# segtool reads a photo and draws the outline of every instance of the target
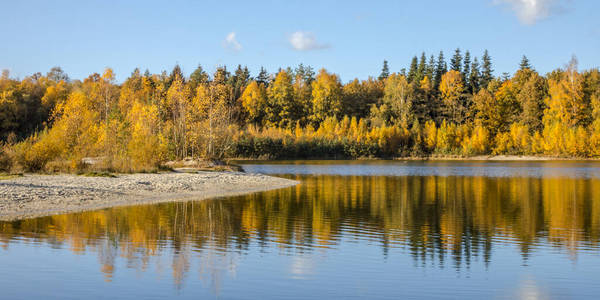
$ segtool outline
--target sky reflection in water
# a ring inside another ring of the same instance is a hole
[[[244,299],[351,298],[432,298],[463,299],[500,298],[513,299],[593,298],[600,293],[600,193],[599,164],[584,162],[519,163],[413,162],[335,162],[245,165],[248,171],[275,174],[300,180],[302,184],[292,188],[224,199],[136,206],[0,223],[0,288],[7,299],[40,297],[49,298],[162,298],[166,297]]]

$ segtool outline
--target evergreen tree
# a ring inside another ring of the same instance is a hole
[[[199,66],[194,70],[190,76],[190,78],[189,82],[191,86],[193,91],[195,91],[195,90],[199,84],[204,84],[208,82],[209,78],[208,74],[204,71],[201,65],[197,65]]]
[[[249,71],[247,67],[242,68],[240,64],[238,66],[234,74],[234,75],[229,78],[229,85],[233,87],[233,95],[234,99],[238,99],[241,95],[246,86],[250,79],[250,76]]]
[[[422,52],[419,62],[417,70],[416,82],[419,83],[423,78],[426,74],[427,64],[427,59],[425,53],[426,52]]]
[[[485,50],[482,59],[482,66],[480,84],[480,88],[487,88],[488,84],[492,81],[493,77],[493,73],[491,57],[489,55],[488,50]]]
[[[387,60],[384,60],[383,63],[383,65],[381,73],[378,78],[381,81],[385,80],[389,75],[390,74]]]
[[[447,72],[447,68],[444,56],[443,51],[440,51],[437,62],[434,75],[434,88],[437,89],[439,88],[439,85],[441,81],[442,76]]]
[[[450,69],[458,72],[461,73],[462,65],[462,59],[461,52],[459,48],[458,47],[455,51],[455,53],[451,59],[450,64]]]
[[[462,75],[465,86],[467,86],[468,88],[469,84],[470,71],[471,61],[470,52],[466,50],[465,55],[463,60],[463,64]]]
[[[418,72],[418,60],[416,56],[414,56],[411,61],[411,62],[408,74],[408,81],[409,83],[414,82],[417,80]]]
[[[314,70],[311,66],[308,66],[307,68],[306,66],[304,79],[308,84],[312,84],[312,83],[315,79],[315,74],[316,74]]]
[[[548,90],[546,81],[534,71],[528,69],[524,69],[516,73],[525,72],[531,73],[523,84],[517,96],[517,99],[522,109],[520,120],[523,124],[527,125],[531,132],[538,131],[543,129],[542,119],[545,107],[544,101],[547,97]]]
[[[306,84],[310,85],[314,80],[315,73],[312,67],[310,66],[306,66],[306,67],[301,63],[294,71],[295,77],[297,78],[301,78]]]
[[[468,87],[468,91],[473,94],[477,93],[479,91],[480,75],[480,71],[479,62],[477,57],[475,57],[471,65],[468,83],[469,83]]]
[[[524,54],[520,63],[520,70],[529,69],[531,70],[532,68],[530,64],[529,60]]]
[[[429,80],[433,80],[435,72],[436,67],[435,63],[435,59],[433,55],[431,55],[428,63],[426,69],[426,74],[424,75],[428,76]]]
[[[268,73],[265,68],[261,66],[260,71],[257,77],[256,78],[256,82],[259,84],[263,84],[267,88],[270,82]]]
[[[176,64],[172,70],[167,80],[167,88],[171,86],[171,85],[177,78],[181,79],[184,84],[185,82],[185,78],[180,66],[178,65],[180,64]]]
[[[305,70],[305,68],[303,64],[301,62],[296,68],[293,73],[294,77],[299,78],[297,77],[304,78]]]
[[[213,82],[216,84],[226,84],[229,80],[230,74],[227,70],[226,66],[220,66],[219,68],[218,66],[213,76]]]
[[[302,64],[300,64],[295,71],[294,83],[293,84],[295,101],[302,110],[301,117],[299,121],[303,124],[305,124],[311,112],[312,105],[311,101],[312,89],[312,83],[314,80],[314,71],[310,66],[306,67]]]

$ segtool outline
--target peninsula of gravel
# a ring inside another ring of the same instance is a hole
[[[112,177],[90,177],[67,174],[55,175],[44,175],[32,174],[0,180],[0,221],[6,221],[65,213],[99,209],[111,207],[174,201],[197,200],[227,196],[232,196],[288,187],[296,185],[298,181],[258,174],[253,174],[238,172],[206,172],[200,171],[191,173],[122,174]]]

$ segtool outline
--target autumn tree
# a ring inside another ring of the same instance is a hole
[[[342,115],[356,116],[360,119],[368,116],[371,106],[379,102],[383,96],[384,84],[380,81],[370,77],[369,79],[361,81],[356,79],[344,85],[342,89],[343,96]]]
[[[322,69],[317,76],[312,85],[312,117],[314,122],[319,123],[326,119],[328,117],[340,117],[342,110],[342,87],[337,75],[328,72],[324,69]]]
[[[266,89],[264,85],[260,84],[253,80],[245,89],[241,97],[242,104],[245,110],[248,117],[248,121],[253,124],[262,125],[265,117],[265,113],[267,105],[267,100]]]
[[[232,93],[231,88],[221,81],[214,81],[210,83],[198,86],[195,95],[191,100],[193,109],[193,118],[191,121],[194,140],[193,146],[195,149],[195,153],[209,159],[222,159],[230,145],[233,133],[231,128],[233,121],[230,104],[228,103]]]
[[[584,87],[583,76],[577,70],[577,60],[573,58],[564,72],[561,72],[558,79],[550,79],[548,83],[549,85],[549,96],[546,101],[547,109],[545,116],[547,122],[557,121],[569,127],[580,125],[584,126],[589,124],[590,118],[589,119],[590,103],[584,98]]]
[[[173,141],[174,152],[176,157],[181,159],[187,156],[188,150],[187,138],[188,120],[188,111],[190,108],[190,92],[188,86],[184,85],[183,78],[176,76],[167,91],[166,102],[171,115],[167,126],[171,128],[171,132]]]
[[[412,123],[414,118],[413,105],[414,90],[411,84],[410,85],[406,76],[393,73],[386,79],[382,104],[378,108],[374,108],[371,115],[381,124],[402,124],[405,128]]]
[[[277,75],[267,91],[268,99],[268,104],[266,110],[266,114],[267,124],[283,127],[291,127],[300,117],[302,110],[302,106],[295,101],[293,84],[291,75],[286,70],[281,70]]]
[[[459,72],[455,70],[451,70],[442,76],[439,88],[446,116],[452,121],[456,123],[461,123],[464,118],[464,113],[465,107],[463,101],[464,86]]]

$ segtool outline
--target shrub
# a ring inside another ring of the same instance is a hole
[[[9,145],[7,144],[0,144],[0,171],[3,172],[10,172],[13,168],[13,158],[11,154],[11,150]]]

